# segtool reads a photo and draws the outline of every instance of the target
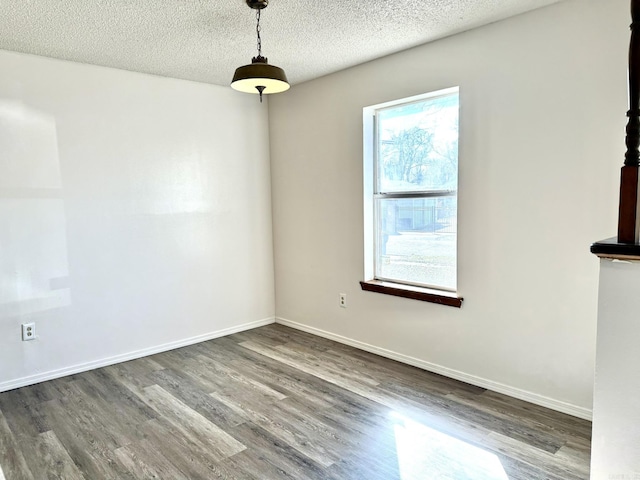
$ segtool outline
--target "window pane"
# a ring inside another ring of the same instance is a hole
[[[452,290],[456,290],[456,274],[457,200],[455,196],[443,197],[400,199],[376,199],[376,228],[377,234],[376,245],[375,278],[443,288]]]
[[[377,125],[377,192],[397,192],[457,189],[458,157],[458,93],[378,110],[376,115]]]

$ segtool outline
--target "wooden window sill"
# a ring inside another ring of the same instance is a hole
[[[376,280],[362,281],[360,283],[362,290],[424,301],[459,308],[461,307],[463,299],[453,292],[448,292],[432,289],[422,287],[412,286]]]

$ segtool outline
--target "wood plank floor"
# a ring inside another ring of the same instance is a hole
[[[476,480],[568,480],[589,479],[591,423],[414,368],[279,325],[271,325],[188,347],[0,394],[0,478],[13,479],[241,479]]]

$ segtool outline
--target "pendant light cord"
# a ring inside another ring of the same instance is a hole
[[[258,57],[261,57],[261,39],[260,30],[261,32],[260,23],[261,9],[258,9],[256,14],[257,24],[256,29],[257,37],[257,41]]]

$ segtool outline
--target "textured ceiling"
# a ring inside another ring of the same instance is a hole
[[[228,86],[236,66],[248,63],[256,53],[255,12],[247,7],[245,0],[0,0],[0,49],[29,53],[86,63]],[[263,52],[270,62],[285,69],[291,83],[298,83],[401,50],[560,1],[556,0],[369,0],[365,2],[350,0],[272,0],[261,16]]]

